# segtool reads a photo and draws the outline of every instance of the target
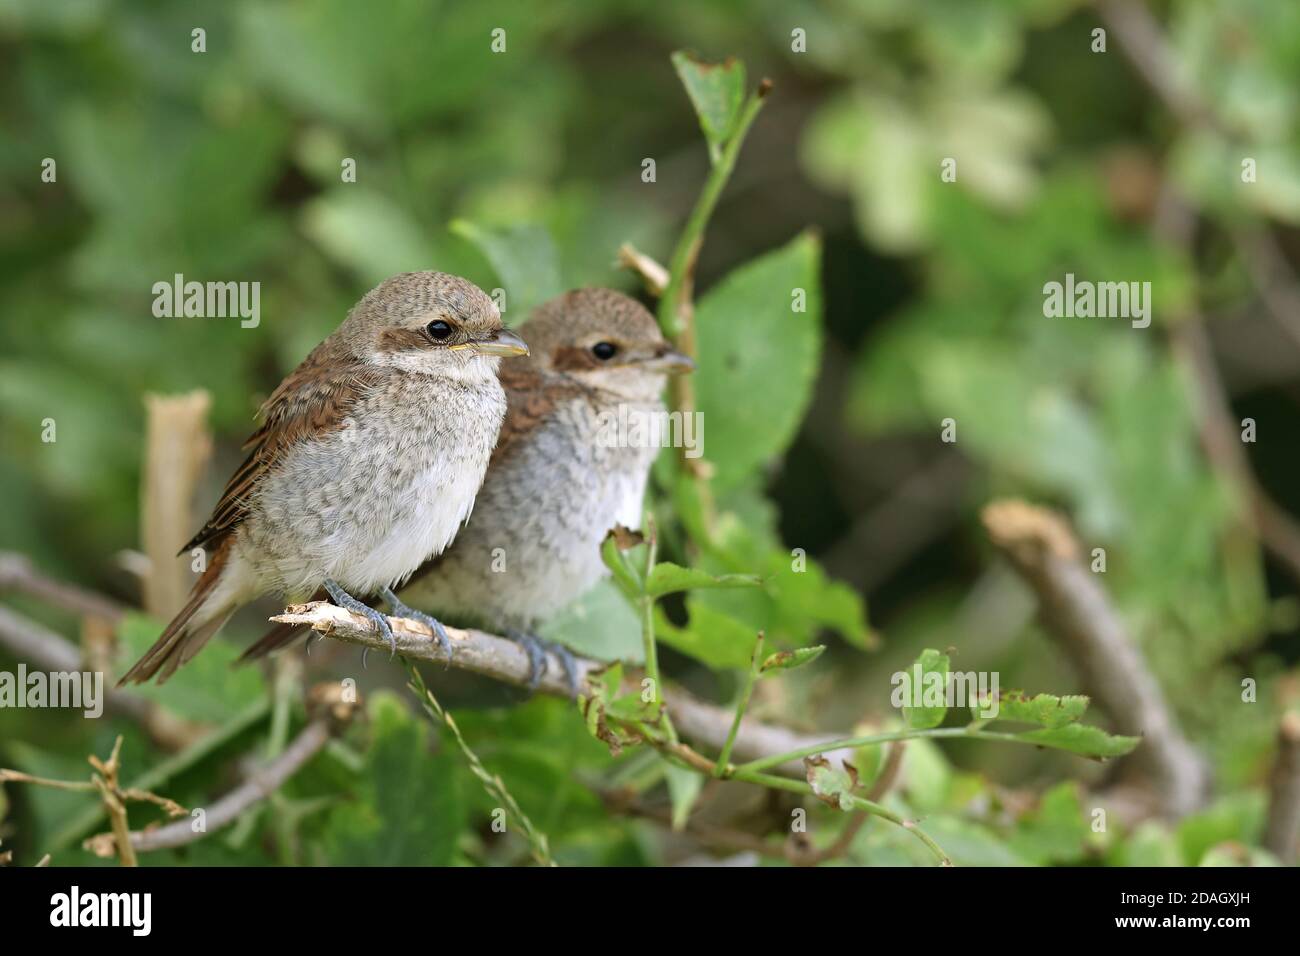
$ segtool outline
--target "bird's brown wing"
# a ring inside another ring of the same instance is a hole
[[[489,466],[489,470],[512,453],[524,439],[547,420],[562,403],[587,394],[585,388],[567,376],[544,373],[531,366],[524,360],[502,362],[500,379],[507,396],[507,412]]]
[[[289,447],[306,438],[322,436],[340,427],[365,391],[383,381],[384,373],[355,362],[339,362],[325,347],[331,343],[327,340],[281,383],[259,410],[261,425],[243,445],[248,456],[229,480],[211,516],[200,531],[181,549],[181,553],[201,545],[217,543],[237,527],[246,514],[250,495],[258,483],[280,460]]]

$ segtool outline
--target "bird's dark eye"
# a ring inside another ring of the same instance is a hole
[[[613,357],[617,352],[617,347],[613,344],[609,342],[601,341],[592,346],[592,352],[599,360],[606,361]]]
[[[436,320],[426,325],[426,332],[434,341],[441,341],[447,339],[451,334],[453,330],[451,325],[447,322],[442,320]]]

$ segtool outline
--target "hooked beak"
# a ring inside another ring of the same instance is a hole
[[[687,355],[670,347],[666,347],[653,357],[641,363],[642,367],[649,370],[669,374],[683,374],[691,372],[697,367],[695,361]]]
[[[484,339],[465,343],[451,347],[452,350],[470,350],[482,355],[505,356],[524,356],[529,355],[529,348],[522,338],[515,333],[507,329],[501,329]]]

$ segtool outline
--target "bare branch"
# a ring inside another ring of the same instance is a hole
[[[1113,717],[1120,732],[1145,738],[1133,756],[1159,797],[1161,813],[1179,817],[1202,806],[1209,788],[1209,766],[1184,738],[1158,684],[1103,589],[1079,559],[1079,547],[1068,524],[1057,514],[1019,501],[999,501],[986,506],[981,516],[990,537],[1036,594],[1044,626],[1069,655],[1088,690]]]
[[[52,606],[84,616],[100,617],[115,622],[124,614],[124,608],[112,600],[92,591],[50,578],[37,570],[26,556],[15,552],[0,552],[0,593],[11,591],[28,595]]]

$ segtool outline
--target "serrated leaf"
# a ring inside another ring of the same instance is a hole
[[[945,719],[949,665],[949,658],[933,649],[925,649],[909,670],[900,675],[901,685],[896,687],[894,693],[901,706],[904,718],[910,727],[918,729],[937,728]]]
[[[777,673],[794,669],[810,663],[820,657],[826,648],[824,644],[814,646],[780,651],[769,656],[765,659],[760,667],[759,676],[764,677],[772,676]]]
[[[1088,696],[1080,695],[1059,696],[1043,693],[1030,697],[1019,691],[1013,691],[998,695],[993,701],[980,700],[972,704],[972,713],[981,718],[1030,723],[1049,728],[1057,728],[1076,722],[1082,717],[1090,702]],[[987,716],[993,703],[996,703],[996,717]]]
[[[854,766],[846,761],[840,761],[841,766],[837,769],[825,755],[819,754],[804,758],[806,778],[816,796],[829,806],[846,811],[852,809],[852,803],[848,798],[858,784],[858,772]]]
[[[708,145],[711,161],[716,162],[738,119],[744,99],[746,72],[742,62],[731,57],[721,63],[709,63],[684,50],[672,53],[672,62],[693,104]]]
[[[689,590],[729,588],[756,587],[761,584],[761,579],[754,575],[736,574],[713,575],[697,568],[687,568],[668,562],[661,562],[653,568],[646,583],[645,592],[656,598],[672,593]]]
[[[1131,752],[1142,741],[1139,737],[1112,735],[1095,726],[1073,723],[1059,727],[1030,731],[1016,736],[1040,745],[1064,750],[1084,756],[1099,758],[1119,757]]]
[[[563,291],[556,249],[548,229],[536,224],[523,224],[507,227],[487,227],[464,220],[455,220],[450,225],[450,231],[473,243],[488,260],[505,290],[506,296],[503,317],[508,325],[518,325],[527,318],[532,309]]]

